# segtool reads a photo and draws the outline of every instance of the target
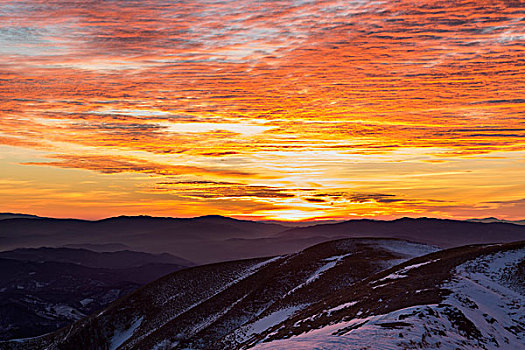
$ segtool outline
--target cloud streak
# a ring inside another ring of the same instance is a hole
[[[53,166],[64,168],[73,168],[96,171],[105,174],[132,173],[140,173],[163,176],[168,176],[189,174],[196,175],[208,175],[238,177],[247,177],[254,174],[235,170],[223,169],[209,169],[192,166],[175,165],[153,162],[137,158],[123,157],[114,157],[90,155],[68,155],[64,154],[53,156],[60,159],[59,161],[41,162],[28,162],[22,164],[27,165]]]

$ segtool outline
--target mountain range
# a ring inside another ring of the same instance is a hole
[[[0,319],[0,349],[77,349],[80,343],[83,349],[329,349],[498,348],[514,349],[524,344],[525,318],[523,310],[525,289],[525,226],[485,219],[480,222],[425,218],[385,221],[365,219],[295,226],[211,216],[183,219],[142,216],[112,218],[95,221],[45,218],[21,216],[3,218],[0,223]]]
[[[94,247],[126,247],[126,249],[151,253],[169,253],[199,264],[286,254],[295,252],[318,243],[342,238],[377,237],[404,239],[446,248],[468,244],[502,242],[511,242],[525,238],[525,226],[499,222],[490,223],[424,218],[413,219],[405,218],[390,221],[368,220],[364,219],[302,227],[289,227],[274,223],[268,223],[240,220],[218,216],[206,216],[186,219],[138,216],[134,217],[118,217],[95,221],[43,218],[39,219],[17,218],[0,220],[0,250],[48,246],[53,247]]]

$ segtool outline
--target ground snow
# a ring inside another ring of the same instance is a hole
[[[305,282],[305,284],[309,284],[317,279],[326,271],[334,267],[335,267],[339,260],[334,260],[336,261],[331,261],[322,266],[315,271]]]
[[[359,302],[355,301],[351,301],[353,302],[348,302],[335,307],[328,310],[326,311],[329,313],[331,313],[340,310],[356,305]]]
[[[46,307],[46,311],[52,315],[55,316],[62,316],[67,318],[71,320],[78,320],[85,316],[85,315],[80,312],[76,309],[67,305],[53,305],[55,306],[50,306]]]
[[[90,298],[86,298],[82,300],[81,299],[80,303],[83,307],[84,306],[88,305],[94,301],[94,300]]]
[[[313,272],[305,282],[298,285],[286,293],[285,296],[291,295],[296,291],[313,282],[317,279],[324,273],[328,270],[336,266],[339,261],[352,254],[353,253],[350,253],[342,255],[334,256],[322,260],[327,262],[327,263],[318,268],[315,272]]]
[[[412,349],[416,348],[453,350],[458,349],[525,349],[525,311],[525,297],[501,284],[507,269],[525,258],[524,249],[485,256],[458,266],[453,279],[443,286],[453,292],[439,305],[421,305],[398,310],[382,315],[376,315],[361,319],[357,318],[350,321],[330,325],[295,336],[266,343],[256,344],[253,348],[259,350],[277,350],[282,349],[307,350],[372,349],[376,350],[397,349]],[[474,323],[480,333],[466,331],[459,326],[457,320],[450,316],[450,312],[463,314],[467,320]],[[329,311],[347,306],[343,304]],[[416,264],[405,268],[417,268]]]
[[[351,252],[346,254],[335,256],[330,257],[322,260],[326,261],[338,261],[344,259],[344,258],[353,254],[353,252]]]
[[[292,315],[297,311],[302,309],[303,305],[299,306],[291,307],[279,310],[269,315],[264,317],[257,321],[251,324],[252,333],[259,333],[276,325],[282,322],[288,318]]]
[[[273,258],[271,258],[269,259],[253,265],[252,266],[248,268],[248,272],[252,272],[250,274],[254,273],[262,267],[267,265],[282,258],[282,256],[277,256]]]
[[[388,240],[383,241],[378,241],[377,245],[384,249],[391,251],[391,252],[404,255],[410,258],[415,257],[426,255],[440,250],[440,248],[429,245],[409,242],[404,241]]]
[[[444,287],[453,291],[444,302],[453,306],[462,311],[465,316],[477,325],[482,335],[493,344],[499,344],[510,349],[525,348],[525,297],[503,284],[502,280],[508,269],[514,266],[525,258],[525,250],[515,250],[485,256],[468,262],[457,267],[455,278]]]
[[[407,277],[406,273],[411,270],[428,264],[436,262],[438,260],[430,260],[432,261],[427,261],[422,263],[410,265],[403,268],[385,277],[378,280],[378,282],[385,281],[385,280],[398,279]]]
[[[152,349],[153,350],[162,350],[171,349],[178,345],[178,342],[173,342],[167,339],[164,340],[156,344]]]
[[[143,317],[140,318],[134,321],[130,327],[124,330],[115,330],[114,334],[110,341],[109,348],[109,350],[115,350],[119,347],[131,337],[137,328],[141,325],[143,318]]]
[[[286,320],[296,312],[308,305],[298,305],[292,307],[284,308],[274,312],[250,324],[244,326],[238,329],[235,333],[235,340],[238,342],[242,342],[250,338],[253,334],[258,334]]]
[[[319,278],[323,273],[337,265],[337,263],[346,257],[352,255],[352,252],[343,255],[333,256],[322,260],[328,262],[319,268],[306,280],[304,284],[300,285],[300,287],[309,284]],[[294,288],[294,290],[295,290],[299,288]]]

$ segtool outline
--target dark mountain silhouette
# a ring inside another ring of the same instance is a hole
[[[35,215],[26,214],[12,213],[11,213],[0,213],[0,220],[11,219],[19,218],[32,219],[40,219],[43,218]]]
[[[125,250],[129,250],[130,247],[124,244],[120,243],[107,243],[101,244],[87,243],[82,244],[67,244],[63,246],[64,248],[85,249],[97,252],[112,252]]]
[[[96,252],[85,249],[59,248],[42,247],[40,248],[21,248],[9,251],[0,252],[0,258],[5,258],[37,262],[58,262],[71,263],[81,265],[88,267],[116,269],[137,267],[142,265],[155,263],[174,264],[184,266],[192,266],[194,263],[167,253],[159,254],[153,254],[126,250],[113,252]]]
[[[488,218],[483,218],[479,219],[479,218],[468,219],[467,221],[474,222],[490,223],[494,223],[498,222],[515,224],[520,225],[525,225],[525,220],[506,220],[500,219],[493,217],[486,217]]]
[[[140,217],[119,217],[96,221],[90,221],[66,219],[12,219],[0,221],[0,248],[9,249],[48,246],[55,247],[74,244],[124,244],[132,250],[160,253],[166,252],[200,264],[223,261],[286,254],[295,252],[317,243],[343,238],[370,237],[384,237],[405,239],[447,248],[475,243],[511,242],[525,238],[525,225],[517,225],[506,223],[482,223],[463,221],[424,218],[414,219],[406,218],[390,221],[362,220],[352,220],[339,223],[290,228],[279,225],[233,219],[219,216],[206,216],[187,219]]]
[[[259,223],[239,220],[217,216],[205,216],[196,218],[184,219],[150,217],[146,216],[128,217],[123,216],[96,221],[90,221],[70,219],[42,219],[38,220],[24,219],[0,220],[0,245],[4,250],[9,249],[47,246],[56,247],[68,244],[105,243],[119,243],[124,244],[134,250],[158,253],[167,252],[198,263],[233,259],[253,256],[252,252],[240,250],[235,243],[229,243],[228,240],[233,238],[256,239],[270,236],[284,229],[281,225]],[[268,252],[263,251],[263,256]],[[255,254],[259,253],[256,249]]]
[[[343,237],[388,237],[411,240],[436,245],[445,248],[470,244],[504,242],[510,242],[525,239],[525,227],[508,223],[484,223],[453,220],[426,218],[402,218],[391,221],[384,221],[363,219],[331,224],[325,224],[302,228],[294,228],[278,233],[275,237],[291,239],[302,239],[314,237],[338,238]]]

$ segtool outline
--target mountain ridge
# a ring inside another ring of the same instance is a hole
[[[382,220],[360,219],[342,222],[290,228],[277,224],[271,224],[212,215],[193,218],[185,218],[177,219],[164,217],[134,216],[125,216],[94,221],[71,219],[16,219],[0,220],[0,246],[2,250],[47,246],[56,247],[70,245],[82,246],[91,244],[95,241],[101,248],[105,245],[125,245],[127,249],[157,254],[166,252],[199,264],[285,254],[296,252],[314,244],[339,238],[366,237],[382,237],[397,238],[446,247],[458,246],[473,243],[490,243],[515,241],[525,238],[525,225],[517,225],[509,223],[482,223],[445,219],[423,218],[403,218],[387,221]]]

